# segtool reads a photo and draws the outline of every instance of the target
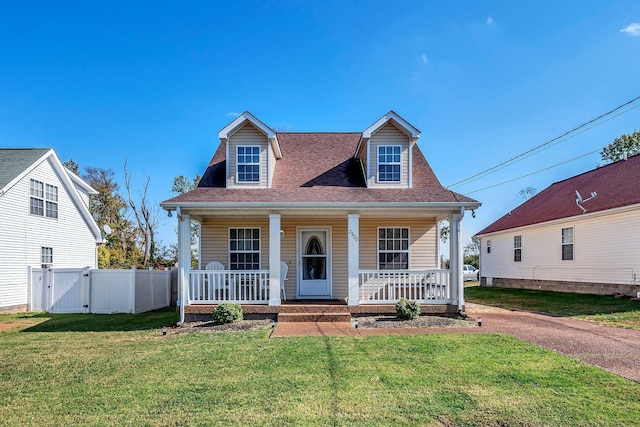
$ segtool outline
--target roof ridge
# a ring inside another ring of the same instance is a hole
[[[616,165],[622,162],[626,162],[636,157],[640,157],[640,153],[631,156],[625,159],[621,159],[614,162],[605,164],[601,166],[597,166],[594,168],[573,176],[564,179],[553,183],[550,186],[574,179],[581,176],[597,171],[603,170],[605,168],[611,167]]]

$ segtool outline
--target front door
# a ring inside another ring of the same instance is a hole
[[[298,228],[298,267],[297,276],[298,280],[297,289],[297,299],[331,299],[331,286],[330,229],[326,228]]]

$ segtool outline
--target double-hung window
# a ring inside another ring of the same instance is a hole
[[[230,270],[260,270],[260,228],[229,228],[229,260]]]
[[[53,263],[53,248],[51,247],[41,247],[41,264],[42,268],[45,268],[52,265]]]
[[[491,252],[492,241],[491,240],[487,240],[486,245],[486,250],[487,254],[490,254]]]
[[[50,218],[58,218],[58,187],[53,185],[47,184],[31,178],[30,183],[30,212],[32,215],[43,216]]]
[[[574,260],[574,230],[572,226],[568,228],[562,228],[562,260]]]
[[[237,181],[244,183],[260,182],[260,146],[237,146]]]
[[[401,145],[380,145],[378,148],[378,181],[381,182],[400,183],[401,179],[400,173],[401,167]]]
[[[409,269],[409,228],[394,227],[382,228],[378,228],[378,266],[380,270],[386,270]]]
[[[44,183],[33,179],[30,179],[30,213],[33,215],[44,216]]]
[[[58,218],[58,187],[46,183],[45,204],[45,208],[46,206],[45,212],[46,216],[50,218]]]
[[[522,258],[522,237],[521,235],[517,235],[515,236],[514,237],[514,262],[521,262]]]

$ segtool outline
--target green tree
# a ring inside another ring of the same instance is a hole
[[[472,265],[477,268],[479,268],[479,264],[480,242],[477,237],[472,237],[471,243],[470,243],[464,247],[464,264]]]
[[[89,209],[98,225],[105,233],[105,244],[98,249],[98,267],[109,269],[129,268],[140,264],[142,254],[136,246],[136,232],[132,222],[127,218],[128,212],[128,207],[126,202],[119,193],[119,186],[114,177],[113,170],[94,167],[87,167],[82,178],[99,193],[90,197]]]
[[[69,159],[68,161],[63,162],[63,166],[64,166],[69,170],[74,173],[74,174],[79,175],[79,166],[73,159]]]
[[[640,154],[640,131],[637,130],[630,134],[624,134],[617,138],[600,152],[601,157],[605,164],[612,163],[636,154]]]

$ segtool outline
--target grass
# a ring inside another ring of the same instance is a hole
[[[627,298],[620,299],[610,296],[517,289],[506,289],[474,286],[465,288],[465,297],[466,301],[480,304],[484,304],[514,310],[524,310],[562,316],[567,316],[594,321],[603,324],[611,326],[640,329],[640,302],[631,300]]]
[[[638,425],[640,421],[640,384],[505,335],[481,334],[440,334],[400,336],[268,339],[269,330],[213,334],[203,333],[161,335],[160,326],[177,321],[175,312],[167,310],[139,315],[0,315],[0,323],[18,323],[0,333],[0,425],[154,425],[337,425],[341,426],[398,425],[452,425],[461,426],[490,425],[557,426]]]

